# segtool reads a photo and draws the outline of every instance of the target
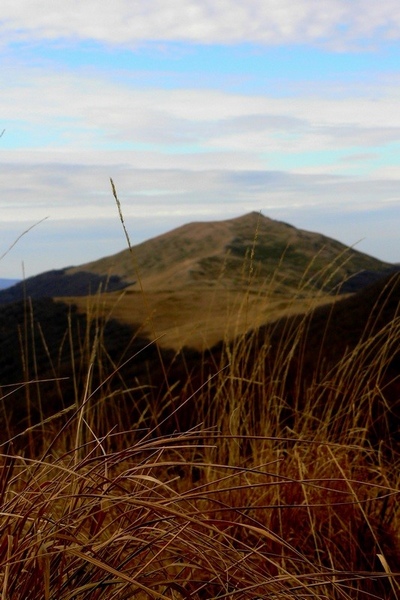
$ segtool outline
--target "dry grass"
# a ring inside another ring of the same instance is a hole
[[[195,391],[184,396],[179,407],[175,389],[167,390],[162,408],[152,405],[150,395],[145,411],[152,419],[134,422],[126,432],[121,414],[108,408],[114,397],[109,382],[118,378],[123,366],[115,364],[108,373],[100,359],[103,333],[99,326],[93,340],[87,336],[81,341],[87,366],[82,387],[77,371],[74,395],[63,412],[29,427],[13,441],[4,439],[0,461],[0,591],[5,600],[103,600],[158,599],[183,600],[332,599],[355,600],[400,598],[400,518],[398,504],[400,489],[397,453],[393,447],[391,456],[368,438],[376,417],[376,403],[390,358],[400,339],[400,330],[397,318],[380,331],[368,332],[355,348],[342,356],[336,365],[306,385],[299,376],[290,383],[291,399],[287,396],[291,359],[297,351],[300,358],[309,322],[306,316],[296,321],[296,329],[284,331],[272,365],[268,338],[254,355],[251,337],[240,336],[225,345],[217,360],[213,378],[194,385]],[[162,419],[184,419],[188,413],[197,425],[184,433],[157,435]],[[250,318],[252,301],[242,296],[235,310],[238,324]],[[101,323],[101,297],[98,305],[90,307],[92,322]],[[92,384],[95,365],[103,380],[99,387]],[[198,372],[206,374],[205,365],[198,364]]]
[[[270,289],[266,287],[250,293],[246,291],[221,289],[206,289],[146,292],[147,304],[144,306],[142,293],[131,291],[103,294],[101,298],[100,308],[101,314],[105,319],[114,318],[129,325],[136,325],[140,323],[143,334],[150,337],[154,335],[153,330],[162,337],[159,342],[160,346],[173,349],[177,351],[186,346],[202,351],[213,346],[222,339],[234,340],[238,336],[267,322],[271,322],[285,316],[304,313],[317,305],[327,304],[335,301],[335,297],[322,294],[317,298],[313,295],[296,296],[294,292],[285,296],[272,294]],[[82,315],[88,311],[88,299],[83,297],[74,297],[61,300],[77,306]],[[95,296],[92,300],[93,305],[100,305],[98,300]]]
[[[46,456],[32,460],[13,453],[11,448],[2,454],[1,490],[0,584],[3,598],[61,599],[198,598],[397,598],[398,586],[394,572],[398,570],[397,523],[398,476],[381,462],[381,457],[355,447],[292,441],[289,450],[281,440],[267,438],[250,440],[257,455],[245,460],[234,457],[240,439],[195,432],[164,439],[145,439],[123,450],[106,450],[113,445],[113,434],[60,454],[59,446],[72,441],[77,432],[64,430],[58,444],[52,446]],[[212,458],[221,453],[219,445],[234,452],[219,464]],[[390,571],[387,575],[378,556]],[[78,428],[75,420],[68,427]]]

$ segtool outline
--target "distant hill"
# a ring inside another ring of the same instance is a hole
[[[351,289],[342,288],[342,291],[355,291],[373,279],[397,267],[359,252],[323,235],[298,229],[286,223],[270,219],[255,212],[240,217],[223,221],[191,223],[149,240],[134,247],[132,253],[127,249],[114,255],[81,265],[41,274],[0,293],[0,303],[19,301],[26,295],[33,298],[50,297],[83,296],[96,293],[100,289],[105,292],[123,289],[139,290],[139,276],[146,291],[194,289],[209,289],[218,285],[228,289],[259,288],[268,278],[282,292],[294,286],[331,292],[345,280],[352,280]],[[360,280],[353,278],[363,272]]]
[[[1,278],[0,279],[0,290],[8,288],[16,284],[21,281],[19,279]]]
[[[121,282],[121,278],[117,276],[101,276],[89,271],[80,270],[76,272],[70,272],[70,269],[61,269],[59,270],[52,270],[29,278],[6,289],[0,290],[0,304],[18,302],[26,297],[30,297],[34,299],[69,296],[85,296],[94,294],[101,290],[113,291],[121,289],[127,286],[125,282]]]

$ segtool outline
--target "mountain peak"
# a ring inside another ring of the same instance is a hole
[[[306,280],[312,280],[315,288],[325,289],[329,282],[330,289],[344,280],[361,271],[375,273],[393,266],[361,253],[323,235],[298,229],[289,224],[271,219],[254,210],[244,215],[223,221],[193,222],[132,247],[135,260],[128,250],[85,264],[39,275],[0,293],[0,302],[8,302],[23,298],[24,288],[30,297],[86,295],[97,292],[100,285],[103,291],[111,291],[129,287],[139,289],[137,281],[137,268],[145,290],[179,290],[188,287],[198,292],[202,289],[222,285],[227,289],[240,289],[251,284],[255,290],[260,289],[271,278],[282,286],[298,286],[306,274]]]

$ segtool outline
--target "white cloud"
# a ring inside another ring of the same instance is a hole
[[[163,0],[115,0],[111,3],[98,0],[71,0],[67,3],[63,0],[2,0],[0,31],[3,40],[32,38],[52,40],[60,38],[91,39],[113,44],[135,45],[144,41],[185,41],[203,43],[229,43],[250,42],[266,44],[318,42],[340,49],[364,39],[398,39],[400,35],[400,18],[397,0],[323,0],[246,0],[172,0],[168,3]]]
[[[367,211],[385,198],[397,198],[399,194],[399,180],[364,179],[323,174],[291,174],[278,171],[234,169],[209,169],[196,171],[185,169],[139,169],[126,165],[114,165],[107,173],[103,166],[29,163],[19,165],[3,164],[0,169],[0,188],[2,192],[0,203],[1,222],[38,220],[48,215],[55,220],[104,219],[114,218],[115,206],[110,188],[109,175],[113,177],[119,194],[125,203],[126,216],[143,218],[150,209],[154,216],[202,213],[224,215],[226,211],[241,212],[243,206],[248,206],[250,211],[265,207],[290,207],[299,203],[305,206],[328,205],[335,211],[345,211],[355,206]]]
[[[144,166],[144,155],[150,168],[167,166],[190,168],[224,168],[238,163],[243,168],[269,166],[268,160],[261,156],[270,153],[292,155],[300,153],[340,150],[355,147],[370,150],[400,141],[400,114],[398,107],[400,84],[378,90],[367,90],[353,86],[346,97],[330,98],[316,92],[296,97],[270,97],[210,90],[190,90],[136,89],[125,83],[112,81],[99,75],[67,72],[63,74],[38,70],[22,70],[8,74],[0,100],[0,111],[6,132],[1,144],[12,146],[16,130],[20,131],[19,148],[61,149],[76,152],[86,149],[98,157],[97,149],[112,147],[126,149],[126,161],[135,166]],[[343,166],[339,156],[336,166],[338,174]],[[128,152],[137,148],[136,155]],[[168,154],[175,156],[172,163]]]

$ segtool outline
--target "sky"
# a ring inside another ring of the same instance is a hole
[[[388,262],[400,262],[400,12],[396,0],[141,0],[1,0],[0,15],[0,191],[0,277],[26,277],[52,269],[81,264],[125,249],[126,241],[110,186],[110,176],[116,185],[131,243],[135,244],[189,222],[230,219],[254,210],[306,230],[321,232],[359,250]]]

